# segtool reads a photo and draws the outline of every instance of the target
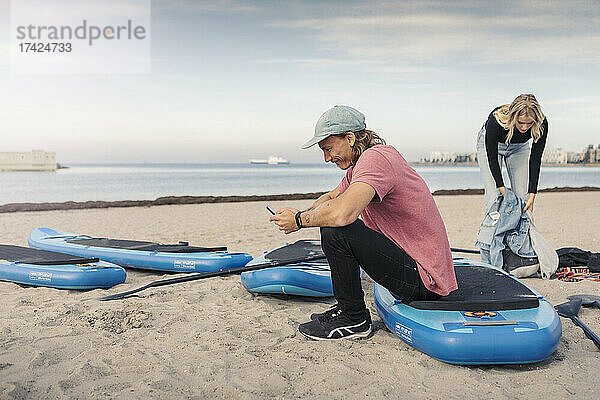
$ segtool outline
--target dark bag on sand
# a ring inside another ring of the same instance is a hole
[[[556,250],[559,257],[559,267],[575,267],[586,266],[593,272],[600,272],[600,253],[594,253],[573,247],[566,247]]]
[[[505,248],[502,252],[503,262],[503,270],[513,275],[518,278],[529,277],[534,275],[538,272],[540,267],[538,257],[522,257],[512,252],[509,248]]]

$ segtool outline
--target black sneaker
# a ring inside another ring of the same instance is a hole
[[[369,336],[372,331],[372,324],[369,312],[365,310],[365,317],[361,320],[357,321],[349,319],[339,307],[336,312],[329,313],[325,312],[323,316],[318,317],[315,320],[299,325],[299,332],[310,339],[317,340],[332,340],[346,338],[363,338]]]
[[[339,309],[339,304],[336,303],[324,312],[320,313],[314,313],[310,315],[311,322],[312,321],[317,319],[320,317],[324,317],[332,314],[337,312]]]

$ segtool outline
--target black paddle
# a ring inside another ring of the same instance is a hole
[[[575,325],[579,326],[584,332],[587,337],[594,342],[594,343],[600,350],[600,338],[583,323],[578,317],[578,313],[581,307],[582,303],[582,299],[575,299],[555,306],[556,311],[560,316],[571,319]]]
[[[316,255],[314,256],[310,256],[287,260],[274,260],[267,262],[250,266],[246,266],[227,270],[195,274],[177,278],[155,281],[136,289],[99,298],[100,301],[105,301],[121,299],[149,288],[202,279],[219,276],[223,276],[240,273],[246,271],[258,270],[268,268],[317,260],[326,259],[325,255]],[[471,250],[467,249],[451,248],[451,251],[465,253],[480,254],[479,250]]]
[[[182,277],[155,281],[136,289],[99,298],[100,301],[105,301],[121,299],[149,288],[162,286],[201,279],[240,273],[246,271],[250,271],[286,265],[318,260],[327,258],[323,254],[322,255],[308,256],[294,259],[282,260],[273,260],[268,262],[226,270],[194,274]]]
[[[599,308],[600,308],[600,296],[593,295],[587,294],[579,294],[581,295],[576,295],[568,296],[567,299],[572,300],[582,299],[581,300],[582,302],[582,306],[586,307],[591,306],[595,306]]]

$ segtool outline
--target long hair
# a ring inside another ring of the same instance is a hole
[[[508,132],[505,143],[509,144],[513,136],[518,117],[530,117],[534,119],[534,123],[531,128],[531,135],[535,143],[544,133],[541,126],[545,118],[540,105],[533,94],[521,94],[515,98],[511,104],[505,104],[495,111],[494,115],[500,124],[504,129],[508,129]]]
[[[352,148],[352,164],[355,165],[359,158],[362,153],[367,149],[373,146],[380,144],[385,145],[386,143],[384,139],[374,132],[370,130],[365,129],[363,130],[352,133],[355,135],[355,142]],[[342,137],[346,135],[345,134],[338,136]]]

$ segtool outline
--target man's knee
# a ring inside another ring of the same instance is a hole
[[[322,246],[325,246],[336,241],[340,237],[341,233],[340,231],[341,227],[321,227],[320,230],[321,242]]]
[[[352,236],[352,234],[358,231],[362,228],[364,228],[364,224],[358,218],[356,221],[348,225],[339,227],[321,227],[320,230],[322,246],[327,244],[332,243],[342,238],[346,235]]]

